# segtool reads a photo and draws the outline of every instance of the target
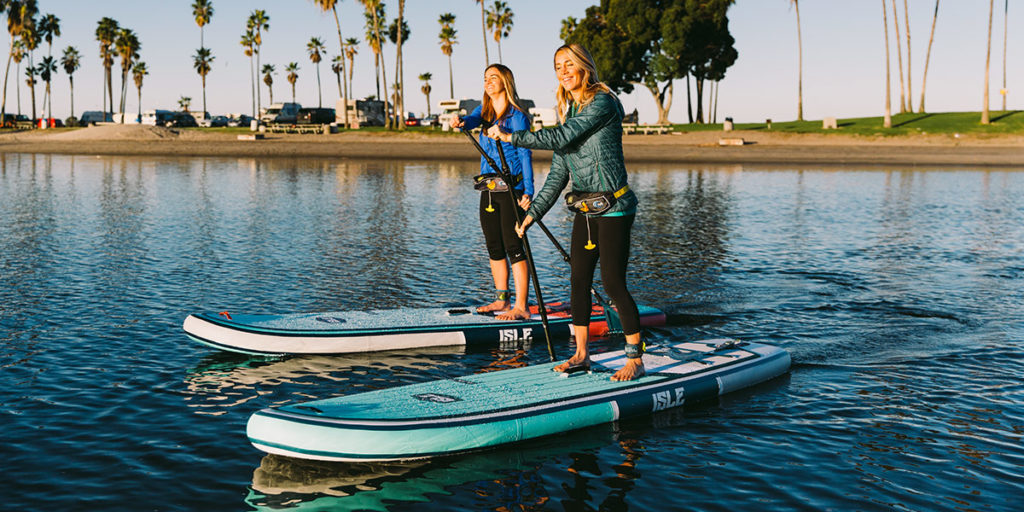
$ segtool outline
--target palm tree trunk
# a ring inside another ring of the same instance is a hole
[[[204,119],[207,112],[208,112],[207,107],[206,93],[205,86],[205,74],[202,74],[201,77],[203,96],[203,110],[204,114],[203,115]]]
[[[499,55],[499,63],[503,63],[500,39],[497,42],[498,49]]]
[[[719,97],[720,89],[720,82],[716,81],[715,84],[715,88],[714,105],[712,113],[712,123],[715,124],[717,123],[717,109]]]
[[[1008,0],[1005,0],[1004,5],[1004,36],[1003,59],[1003,77],[1001,93],[1002,97],[1002,111],[1006,111],[1007,109],[1006,69],[1007,51],[1007,28],[1008,6]]]
[[[261,114],[261,94],[258,77],[258,72],[253,69],[253,83],[255,87],[256,93],[255,97],[256,101],[256,109],[253,117],[258,120]],[[257,50],[255,54],[256,64],[255,69],[260,69],[260,56],[261,44],[257,46]],[[260,34],[259,29],[256,33]],[[261,35],[259,35],[260,39],[261,41]]]
[[[797,21],[798,41],[798,112],[797,121],[803,121],[802,96],[802,39],[800,23],[799,3],[795,0],[793,4],[795,8]]]
[[[900,96],[899,111],[901,114],[906,112],[906,104],[905,85],[902,60],[902,51],[898,12],[896,6],[895,0],[891,0],[891,4],[894,15],[894,26],[896,34],[897,50],[898,64],[900,87]]]
[[[69,75],[70,99],[70,117],[74,118],[74,104],[73,81],[73,75]]]
[[[450,89],[450,98],[454,99],[453,78],[452,66],[452,62],[451,55],[448,55],[449,63],[449,67]]]
[[[268,84],[268,88],[270,104],[272,105],[274,103],[273,100],[272,84]]]
[[[690,80],[690,74],[688,71],[686,75],[687,93],[687,104],[688,120],[690,124],[694,123],[693,113],[692,106],[691,89]]]
[[[396,55],[396,84],[398,88],[397,94],[398,98],[396,121],[397,126],[400,131],[404,131],[406,127],[404,121],[405,114],[404,105],[404,67],[402,50],[404,41],[404,36],[402,28],[405,0],[398,0],[399,10],[397,22],[397,31],[398,35]]]
[[[984,83],[984,91],[983,108],[981,122],[983,124],[990,124],[989,107],[989,85],[991,46],[992,25],[994,6],[994,0],[990,0],[990,10],[988,28],[986,60]]]
[[[341,79],[341,73],[339,72],[335,72],[336,76],[337,84],[339,92],[339,96],[342,96],[343,94],[342,84]]]
[[[120,97],[119,110],[122,115],[121,120],[121,124],[125,124],[125,115],[126,93],[126,88],[127,68],[123,68],[122,73],[122,85],[120,93]]]
[[[345,53],[343,37],[341,32],[340,21],[338,17],[336,8],[332,6],[333,13],[336,23],[339,41],[339,45],[341,60],[341,72],[339,76],[339,82],[340,84],[345,74]],[[347,81],[341,88],[340,93],[343,99],[344,110],[343,117],[343,127],[348,128],[349,126],[348,103],[348,92]]]
[[[256,95],[257,93],[255,83],[255,73],[253,68],[254,62],[254,56],[250,56],[250,68],[251,90],[251,106],[254,118],[258,117],[257,116],[256,109]],[[294,97],[294,91],[293,94]]]
[[[50,97],[51,86],[51,82],[49,79],[46,83],[46,91],[45,93],[48,100],[47,103],[47,118],[52,120],[52,100]]]
[[[292,88],[293,98],[293,104],[296,100],[295,101],[296,96],[295,88],[295,84],[293,81],[291,84]]]
[[[930,60],[930,54],[934,37],[934,35],[939,7],[940,0],[936,0],[935,8],[928,47],[926,54],[926,59],[923,76],[922,77],[922,88],[919,109],[920,114],[925,112],[925,92],[928,67]]]
[[[490,65],[489,55],[488,50],[488,46],[486,25],[485,18],[485,9],[483,0],[477,0],[480,5],[481,13],[481,22],[483,38],[485,54],[485,68]]]
[[[12,34],[11,39],[11,50],[9,54],[4,77],[3,93],[2,104],[0,104],[0,127],[6,122],[5,115],[6,117],[6,97],[9,69],[13,57],[14,47],[13,49],[14,37]]]
[[[891,89],[890,66],[889,41],[887,18],[887,7],[884,0],[882,0],[883,14],[883,22],[885,39],[886,71],[885,111],[883,125],[884,128],[892,128],[891,109]]]
[[[697,102],[696,122],[700,124],[704,124],[703,111],[703,93],[704,79],[697,77],[695,86],[697,99],[696,104]]]
[[[381,99],[380,86],[380,56],[379,52],[375,52],[374,55],[375,72],[376,90],[377,99]]]
[[[110,112],[113,116],[114,103],[113,105],[112,79],[112,66],[110,67],[105,67],[105,72],[106,78]]]
[[[141,104],[141,87],[140,85],[137,89],[138,95],[137,94],[138,106],[138,118],[141,125],[141,115],[142,111]]]
[[[907,85],[906,89],[907,93],[906,103],[908,112],[913,112],[912,107],[912,87],[911,72],[912,68],[911,61],[911,37],[909,19],[909,12],[907,0],[904,0],[904,14],[907,48],[907,79],[906,77]]]
[[[322,88],[320,72],[319,63],[317,63],[316,66],[317,75],[318,91],[318,108],[322,108]]]

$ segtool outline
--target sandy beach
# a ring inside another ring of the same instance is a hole
[[[627,162],[640,163],[838,165],[849,164],[863,165],[1007,167],[1024,166],[1024,135],[979,136],[969,135],[862,136],[837,134],[796,134],[760,131],[715,131],[652,135],[624,135],[624,151]],[[415,132],[386,134],[350,132],[334,134],[267,134],[263,140],[238,140],[238,133],[191,130],[177,130],[160,127],[107,125],[74,130],[37,130],[0,134],[0,152],[65,154],[285,158],[307,157],[328,158],[426,160],[473,160],[480,158],[473,147],[460,136]],[[720,146],[719,140],[724,138],[745,140],[743,146]],[[535,151],[535,160],[550,161],[551,152]]]

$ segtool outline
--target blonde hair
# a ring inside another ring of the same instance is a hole
[[[491,64],[485,70],[485,75],[488,70],[492,69],[496,70],[501,82],[506,95],[507,104],[524,113],[529,119],[529,114],[521,106],[521,102],[518,96],[512,71],[507,67],[501,64]],[[505,111],[500,113],[495,112],[494,107],[489,96],[485,91],[483,95],[481,109],[481,118],[488,123],[494,123],[498,121],[499,114],[503,116],[508,113],[507,105]]]
[[[598,92],[604,92],[611,93],[610,88],[599,80],[597,69],[593,58],[587,49],[581,45],[573,43],[561,46],[554,52],[554,59],[561,52],[565,52],[570,60],[582,73],[583,92],[577,105],[580,109],[590,103]],[[571,93],[563,87],[560,80],[556,91],[557,111],[560,122],[564,124],[569,102],[574,101]]]

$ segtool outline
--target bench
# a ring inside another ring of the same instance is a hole
[[[305,134],[309,133],[316,134],[324,134],[329,133],[329,125],[321,125],[319,124],[303,125],[271,124],[265,126],[265,131],[273,133],[292,133]]]
[[[673,130],[670,125],[653,125],[630,123],[623,123],[623,135],[634,134],[640,134],[647,135],[654,134],[661,135],[669,133]]]

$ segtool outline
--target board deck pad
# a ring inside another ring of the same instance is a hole
[[[264,451],[288,456],[326,460],[405,460],[461,452],[556,433],[674,407],[745,387],[783,373],[789,368],[789,354],[775,346],[751,343],[739,345],[730,340],[710,340],[653,348],[643,356],[647,375],[629,382],[610,381],[611,374],[626,363],[623,350],[592,355],[592,371],[567,375],[551,371],[557,362],[391,388],[260,411],[251,417],[247,431],[251,442]]]

